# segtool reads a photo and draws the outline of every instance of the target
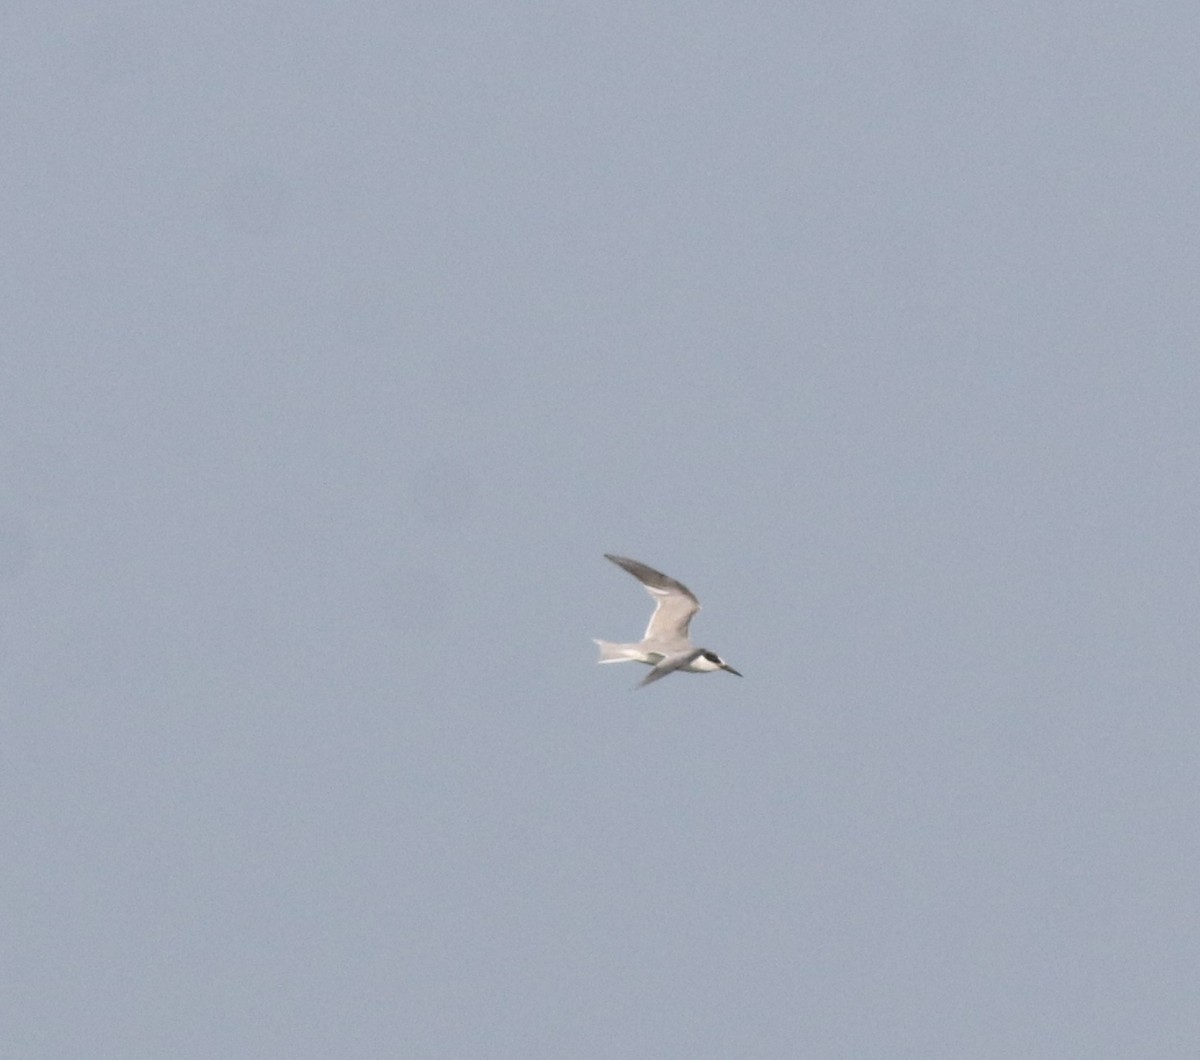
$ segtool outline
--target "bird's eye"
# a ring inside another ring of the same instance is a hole
[[[719,664],[721,660],[720,660],[718,656],[711,652],[705,652],[704,657],[709,661],[715,664]]]

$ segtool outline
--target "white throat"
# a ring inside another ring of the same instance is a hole
[[[722,666],[701,655],[694,659],[690,664],[689,669],[695,672],[712,672],[722,669]]]

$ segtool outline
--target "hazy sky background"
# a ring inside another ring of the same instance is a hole
[[[23,1060],[426,1058],[1160,1059],[1200,1056],[1200,669],[1197,649],[1200,422],[1200,9],[1193,3],[460,3],[9,3],[0,12],[0,708],[1,1054]],[[602,552],[630,554],[685,581],[706,604],[693,633],[746,675],[676,676],[634,694],[641,667],[596,667],[590,637],[636,638],[651,602]]]

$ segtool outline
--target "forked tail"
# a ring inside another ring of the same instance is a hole
[[[630,650],[635,648],[631,645],[609,642],[593,638],[599,648],[600,656],[597,663],[615,663],[627,661],[633,661],[638,656]]]

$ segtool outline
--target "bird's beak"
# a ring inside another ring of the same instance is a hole
[[[723,669],[732,674],[741,677],[744,676],[727,664],[723,664]]]

